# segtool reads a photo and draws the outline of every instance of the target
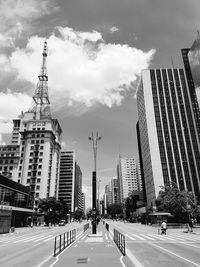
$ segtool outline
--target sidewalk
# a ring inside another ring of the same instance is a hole
[[[128,267],[132,267],[134,266],[127,256],[123,256],[113,241],[113,238],[109,232],[105,228],[105,224],[104,226],[101,222],[97,228],[97,234],[91,234],[91,227],[76,240],[72,245],[67,248],[58,256],[53,258],[44,265],[43,266],[63,267],[67,265],[71,267],[80,266],[80,264],[87,264],[87,267],[120,267],[124,266]]]

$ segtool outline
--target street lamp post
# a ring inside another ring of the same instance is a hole
[[[92,135],[89,137],[87,138],[91,141],[92,141],[93,146],[94,158],[94,170],[92,174],[92,201],[93,205],[92,206],[93,214],[92,231],[93,234],[96,234],[96,227],[97,223],[96,216],[97,209],[96,192],[97,187],[96,182],[96,178],[97,166],[96,168],[97,162],[97,144],[98,140],[101,140],[101,137],[98,135],[98,131],[95,138],[92,131]]]

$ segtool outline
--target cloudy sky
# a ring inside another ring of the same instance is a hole
[[[88,136],[98,131],[102,138],[98,143],[98,151],[97,160],[98,176],[101,180],[100,192],[113,176],[115,176],[119,153],[124,156],[137,156],[137,147],[135,127],[137,120],[136,93],[138,81],[142,69],[150,68],[171,67],[171,56],[175,66],[182,66],[180,54],[180,49],[184,47],[190,47],[200,26],[200,0],[189,0],[97,0],[0,0],[0,144],[9,144],[12,127],[12,121],[22,110],[26,111],[31,105],[31,98],[37,85],[37,76],[40,70],[42,58],[43,43],[46,37],[48,45],[48,61],[49,93],[53,117],[58,118],[63,130],[63,148],[75,151],[77,161],[82,169],[84,190],[87,194],[87,205],[91,204],[91,173],[93,169],[93,158],[92,143],[88,141]]]

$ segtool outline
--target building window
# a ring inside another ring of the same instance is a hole
[[[37,185],[36,188],[36,190],[40,190],[40,185]]]
[[[37,180],[37,183],[40,183],[41,179],[39,177]]]
[[[43,156],[43,152],[40,152],[40,156]]]
[[[41,171],[38,171],[38,176],[41,176]]]
[[[44,144],[44,140],[42,138],[41,143],[42,144]],[[43,137],[45,136],[40,136]]]
[[[39,162],[42,162],[42,158],[41,159],[40,157]]]
[[[21,177],[21,173],[20,174],[19,172],[18,177]]]
[[[43,150],[44,146],[40,146],[40,149]]]
[[[32,163],[32,159],[29,159],[29,163]]]
[[[31,140],[31,144],[34,144],[35,142],[35,140]]]
[[[18,180],[18,183],[20,183],[20,180]]]
[[[30,179],[27,179],[27,183],[30,183]]]
[[[42,165],[37,166],[40,168],[38,169],[42,169]]]
[[[39,198],[39,193],[36,193],[36,198]]]
[[[28,169],[31,169],[32,167],[32,165],[30,165],[29,164]]]
[[[27,176],[31,176],[31,172],[28,172]]]

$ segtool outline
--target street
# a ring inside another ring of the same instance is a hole
[[[54,227],[50,228],[44,227],[36,228],[29,228],[21,232],[3,235],[0,236],[0,266],[11,267],[18,266],[23,267],[32,266],[36,267],[59,266],[66,266],[66,259],[70,267],[82,264],[86,266],[123,267],[151,267],[156,266],[169,267],[187,267],[196,266],[200,267],[200,257],[199,253],[200,245],[200,228],[194,229],[194,233],[185,233],[183,229],[167,229],[167,235],[160,235],[157,228],[136,223],[126,223],[108,220],[109,228],[109,233],[105,229],[105,224],[100,223],[97,229],[97,236],[91,236],[91,227],[86,233],[82,233],[83,225],[87,222],[79,223],[72,223],[63,227]],[[56,257],[53,256],[54,237],[69,230],[78,228],[77,240]],[[126,257],[122,255],[116,246],[113,241],[113,230],[114,228],[126,236]]]
[[[167,235],[159,235],[157,228],[150,226],[143,225],[135,223],[127,223],[112,221],[108,221],[112,233],[113,228],[118,229],[121,233],[125,234],[126,240],[126,254],[131,258],[135,265],[140,267],[167,266],[174,267],[181,266],[181,267],[185,266],[189,267],[194,266],[200,266],[200,256],[199,252],[200,246],[200,229],[195,229],[193,233],[187,233],[182,229],[167,229]]]
[[[77,229],[77,235],[80,234],[83,229],[85,222],[77,223],[73,222],[73,223],[64,225],[66,226],[47,228],[49,227],[34,227],[32,228],[28,227],[24,229],[16,229],[16,233],[12,233],[8,234],[0,235],[0,266],[7,267],[13,267],[17,266],[24,267],[40,266],[43,261],[49,257],[51,258],[53,254],[54,244],[54,240],[55,236],[73,229]]]

